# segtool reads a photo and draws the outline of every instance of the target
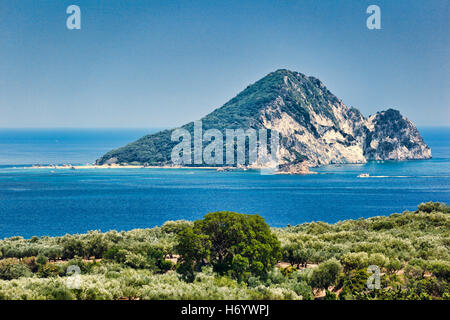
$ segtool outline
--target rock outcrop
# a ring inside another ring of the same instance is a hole
[[[277,130],[281,136],[278,158],[280,166],[285,172],[308,172],[304,168],[335,163],[364,163],[369,160],[406,160],[431,158],[431,150],[425,143],[413,123],[401,115],[399,111],[390,109],[365,118],[357,109],[348,107],[328,90],[320,80],[299,73],[286,70],[277,70],[251,85],[224,105],[201,119],[204,130],[213,128],[222,131],[226,129],[248,128]],[[174,145],[170,138],[173,130],[166,130],[155,134],[146,136],[133,143],[108,153],[96,162],[100,164],[106,163],[112,159],[119,163],[129,163],[133,162],[152,165],[169,164],[171,151]],[[191,132],[193,131],[193,122],[181,127]]]

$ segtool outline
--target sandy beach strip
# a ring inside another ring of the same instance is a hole
[[[151,169],[218,169],[218,167],[199,167],[177,166],[155,166],[133,165],[119,165],[115,164],[107,165],[103,165],[87,164],[85,165],[34,165],[30,167],[24,167],[24,169],[69,169],[73,170],[84,169],[138,169],[142,168]]]

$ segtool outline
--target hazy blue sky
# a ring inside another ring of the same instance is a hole
[[[366,115],[391,107],[396,108],[418,125],[446,125],[450,124],[449,73],[449,0],[402,1],[358,0],[190,1],[90,0],[52,1],[0,0],[0,127],[154,127],[175,126],[197,119],[223,104],[247,86],[273,70],[285,68],[317,77],[347,105],[357,107]],[[366,25],[366,9],[371,3],[381,6],[382,30],[367,30]],[[66,8],[72,4],[80,5],[82,17],[81,30],[67,30],[66,25]]]

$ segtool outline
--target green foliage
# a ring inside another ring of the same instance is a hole
[[[435,212],[440,212],[449,213],[450,211],[450,207],[444,203],[434,202],[431,201],[426,203],[421,203],[418,207],[417,213],[418,212],[424,212],[428,213]]]
[[[68,235],[64,237],[63,242],[63,247],[62,258],[64,259],[68,259],[76,257],[85,257],[87,256],[86,247],[86,243],[85,243],[76,237]]]
[[[31,272],[35,273],[38,269],[39,266],[36,261],[38,259],[35,257],[26,257],[22,259],[22,263],[26,265],[30,270]]]
[[[333,259],[322,263],[316,268],[313,270],[310,281],[311,286],[318,289],[325,289],[327,290],[330,286],[335,285],[338,279],[340,273],[342,269],[340,262],[335,259]]]
[[[48,277],[55,277],[60,275],[61,273],[62,275],[62,267],[61,269],[59,265],[47,263],[45,264],[40,266],[37,273],[39,277],[47,278]]]
[[[140,254],[132,253],[127,253],[125,257],[124,265],[125,263],[125,265],[136,269],[147,268],[150,266],[146,257]]]
[[[62,284],[55,285],[57,286],[48,285],[42,288],[42,293],[47,299],[52,300],[74,300],[75,296],[72,291]]]
[[[284,268],[281,268],[281,272],[285,277],[289,277],[291,275],[295,272],[296,272],[296,271],[295,267],[289,266],[288,266]]]
[[[386,264],[386,270],[391,273],[399,270],[402,268],[402,264],[398,259],[394,258],[390,258]]]
[[[334,293],[327,290],[326,289],[326,294],[324,298],[324,300],[337,300],[337,295]]]
[[[434,261],[430,261],[428,264],[427,269],[434,275],[439,279],[446,280],[450,279],[450,261],[445,261],[438,260]]]
[[[385,217],[342,221],[335,224],[319,223],[307,223],[291,227],[269,229],[260,217],[226,213],[214,213],[195,223],[183,221],[168,222],[160,228],[138,229],[125,232],[110,231],[105,233],[95,231],[83,234],[60,237],[34,237],[30,239],[15,237],[0,240],[0,299],[118,299],[124,297],[131,299],[332,299],[425,299],[450,299],[450,254],[450,216],[445,204],[428,203],[415,212],[398,213]],[[381,270],[381,288],[374,290],[367,289],[367,265],[378,265]],[[81,269],[81,288],[71,290],[66,287],[67,270],[73,264]],[[282,268],[274,265],[282,253],[282,261],[292,265]]]
[[[284,246],[282,250],[283,256],[284,261],[291,263],[291,265],[297,265],[298,269],[301,266],[306,267],[307,263],[312,261],[314,255],[314,251],[310,248],[306,248],[298,243],[291,243],[291,244]]]
[[[119,262],[117,263],[121,263],[125,262],[126,256],[128,252],[124,249],[120,249],[119,247],[115,246],[106,251],[104,255],[104,259]]]
[[[345,276],[343,285],[343,289],[340,295],[340,299],[348,300],[359,299],[366,293],[367,289],[367,280],[369,276],[364,268],[357,270],[352,270]]]
[[[375,265],[381,268],[382,267],[383,267],[387,264],[388,260],[382,253],[372,253],[368,258],[368,264],[371,265]]]
[[[350,253],[344,254],[341,258],[341,260],[346,270],[359,269],[367,267],[369,265],[369,261],[368,254],[365,252],[360,252],[356,253]]]
[[[183,272],[189,271],[191,273],[198,270],[202,266],[208,264],[212,265],[215,272],[222,274],[229,274],[240,281],[249,279],[250,275],[263,276],[273,267],[280,257],[280,243],[271,232],[269,227],[259,215],[245,215],[232,212],[217,212],[207,214],[204,219],[195,221],[193,227],[187,227],[179,234],[176,249],[181,256],[181,263],[185,265],[178,271]]]
[[[177,221],[168,221],[163,224],[161,228],[161,231],[165,233],[170,233],[177,234],[184,230],[186,228],[192,226],[192,222],[183,220],[179,220]]]
[[[89,257],[102,258],[104,253],[108,250],[109,246],[109,245],[108,241],[104,238],[104,235],[96,231],[91,231],[89,234],[89,238],[86,244],[85,249],[86,255]]]
[[[187,280],[191,282],[194,278],[194,271],[200,271],[201,267],[205,265],[210,256],[211,242],[208,236],[206,235],[196,233],[192,227],[188,227],[179,233],[178,238],[178,243],[174,249],[180,254],[180,263],[176,270]]]
[[[288,281],[289,288],[295,292],[298,296],[302,297],[303,300],[313,300],[314,298],[313,292],[311,287],[310,287],[306,281]]]
[[[18,259],[14,258],[9,258],[1,260],[0,261],[0,279],[7,280],[17,279],[23,277],[27,277],[31,276],[31,272],[29,268],[23,263],[21,263]]]
[[[250,267],[250,263],[248,258],[244,257],[239,254],[235,254],[232,259],[230,269],[228,272],[231,276],[241,282],[242,281],[249,280],[247,279],[251,276]],[[262,271],[263,267],[261,262],[257,262],[255,263],[259,263],[260,266],[258,271]]]
[[[40,254],[36,257],[35,263],[36,261],[36,264],[40,266],[45,265],[48,261],[48,260],[44,255]]]

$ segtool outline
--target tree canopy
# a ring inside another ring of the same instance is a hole
[[[195,221],[193,227],[188,227],[180,233],[178,238],[179,242],[176,248],[181,257],[182,265],[182,272],[192,272],[204,265],[212,265],[215,272],[222,274],[227,274],[239,280],[243,280],[251,275],[264,276],[277,262],[281,257],[280,243],[262,217],[255,215],[248,215],[225,211],[206,214],[204,219]]]

